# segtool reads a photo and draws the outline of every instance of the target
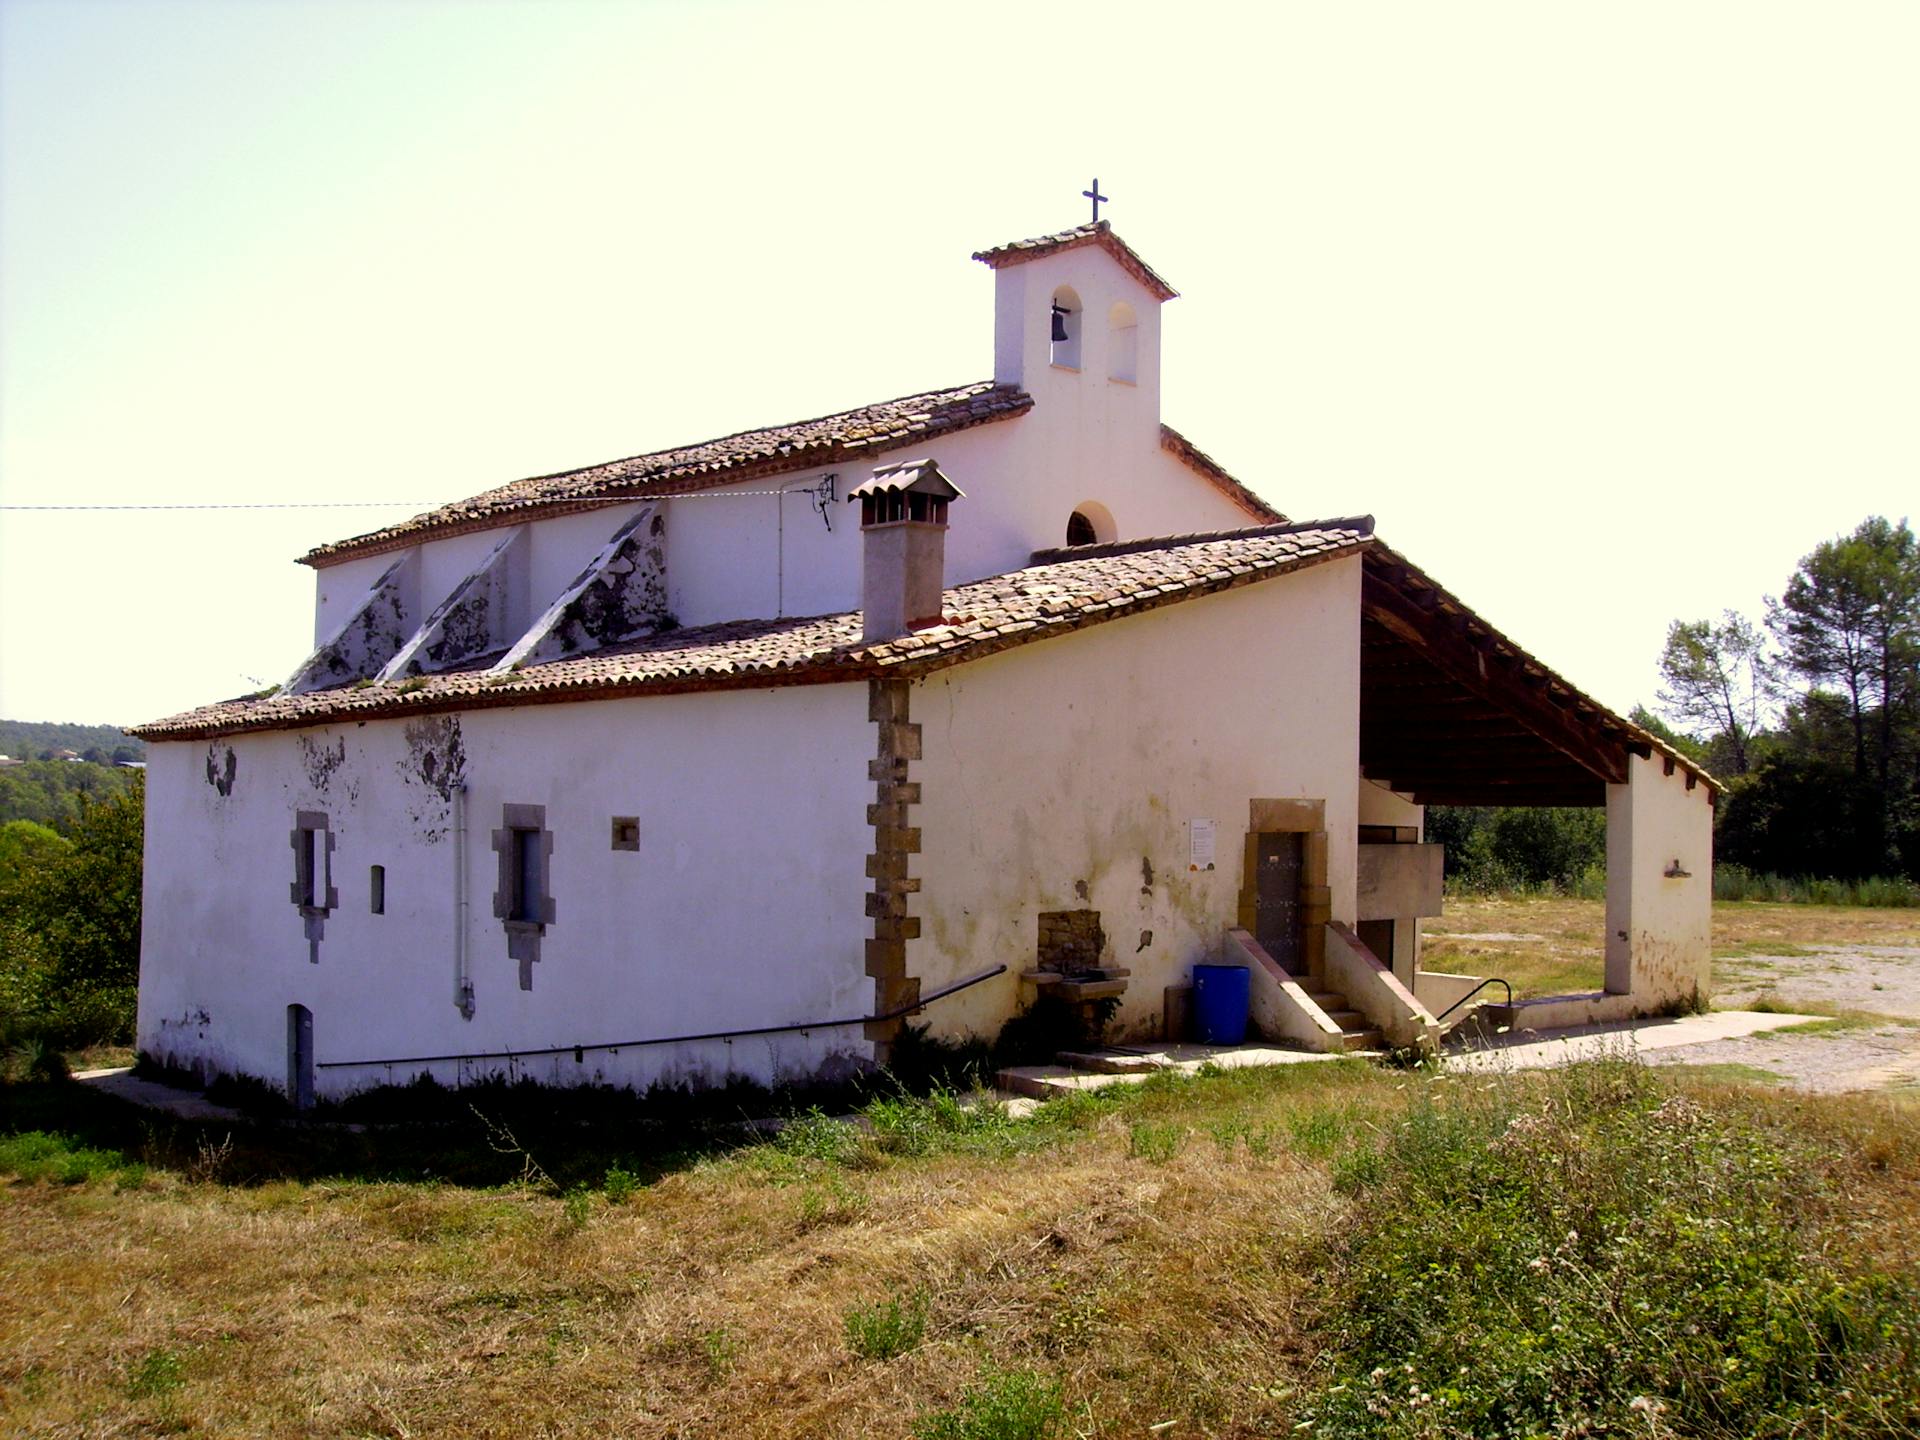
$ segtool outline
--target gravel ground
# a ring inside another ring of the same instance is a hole
[[[1651,1064],[1733,1064],[1756,1067],[1797,1088],[1823,1092],[1920,1089],[1920,946],[1818,945],[1790,955],[1749,955],[1720,961],[1716,1008],[1745,1009],[1763,1002],[1776,1009],[1806,1007],[1819,1013],[1844,1015],[1849,1023],[1843,1028],[1780,1031],[1647,1056]]]

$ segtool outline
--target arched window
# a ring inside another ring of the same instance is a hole
[[[1111,512],[1099,502],[1087,501],[1077,506],[1071,514],[1066,527],[1066,545],[1073,546],[1112,542],[1117,538],[1117,530]]]
[[[1076,292],[1070,286],[1062,286],[1055,291],[1052,298],[1050,320],[1050,361],[1052,365],[1077,370],[1081,367],[1083,322],[1082,306]]]
[[[1131,384],[1137,381],[1138,357],[1138,325],[1134,310],[1124,302],[1117,302],[1111,308],[1109,315],[1109,374],[1111,379]]]

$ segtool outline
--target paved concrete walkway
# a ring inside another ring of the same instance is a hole
[[[1663,1050],[1739,1038],[1816,1021],[1818,1016],[1730,1010],[1682,1017],[1646,1019],[1547,1032],[1518,1032],[1463,1052],[1447,1052],[1446,1061],[1449,1069],[1475,1071],[1546,1068],[1604,1056]]]
[[[1467,1050],[1442,1052],[1449,1070],[1480,1071],[1545,1068],[1603,1056],[1708,1044],[1816,1021],[1817,1016],[1722,1010],[1695,1016],[1649,1019],[1592,1025],[1551,1032],[1522,1031]],[[1256,1043],[1235,1047],[1188,1044],[1117,1048],[1070,1057],[1075,1064],[1012,1067],[996,1076],[1001,1089],[1032,1101],[1119,1084],[1141,1083],[1150,1074],[1167,1071],[1192,1075],[1207,1065],[1227,1069],[1326,1062],[1351,1057],[1291,1050]]]
[[[73,1079],[101,1093],[150,1109],[158,1110],[189,1121],[243,1124],[254,1123],[239,1110],[209,1102],[201,1092],[174,1087],[136,1077],[129,1067],[74,1072]]]

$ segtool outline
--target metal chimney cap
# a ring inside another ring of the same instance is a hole
[[[964,498],[964,494],[944,474],[933,459],[925,458],[876,468],[868,480],[850,489],[846,497],[848,501],[889,493],[928,495],[940,500]]]

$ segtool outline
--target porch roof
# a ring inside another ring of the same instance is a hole
[[[1711,798],[1721,788],[1710,774],[1651,734],[1581,692],[1486,622],[1424,572],[1377,539],[1364,557],[1361,652],[1361,769],[1367,777],[1427,805],[1599,806],[1605,803],[1605,785],[1626,781],[1628,755],[1661,756],[1668,772],[1684,771],[1689,789],[1703,784]]]

